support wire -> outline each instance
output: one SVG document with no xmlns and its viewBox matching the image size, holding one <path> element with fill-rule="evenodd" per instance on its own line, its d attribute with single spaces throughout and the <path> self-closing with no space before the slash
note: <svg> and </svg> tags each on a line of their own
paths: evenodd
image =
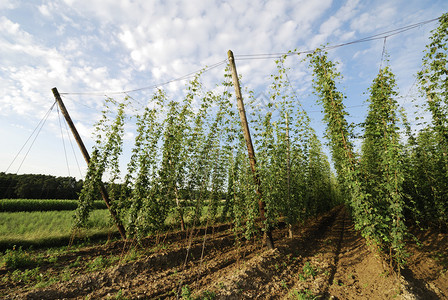
<svg viewBox="0 0 448 300">
<path fill-rule="evenodd" d="M 56 101 L 55 101 L 47 112 L 30 135 L 16 155 L 6 170 L 5 173 L 7 173 L 13 164 L 27 144 L 33 136 L 36 132 L 36 134 L 29 147 L 17 170 L 15 174 L 17 174 L 22 166 L 25 160 L 36 140 L 45 123 L 54 107 L 56 103 Z"/>
</svg>

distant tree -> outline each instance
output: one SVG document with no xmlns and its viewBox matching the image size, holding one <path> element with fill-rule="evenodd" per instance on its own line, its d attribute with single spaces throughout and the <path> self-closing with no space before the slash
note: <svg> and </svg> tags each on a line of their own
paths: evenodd
<svg viewBox="0 0 448 300">
<path fill-rule="evenodd" d="M 0 175 L 0 198 L 5 199 L 15 199 L 19 198 L 30 199 L 77 199 L 82 187 L 82 182 L 80 179 L 79 181 L 72 177 L 57 177 L 49 175 L 31 174 L 26 174 L 20 175 L 1 172 Z"/>
</svg>

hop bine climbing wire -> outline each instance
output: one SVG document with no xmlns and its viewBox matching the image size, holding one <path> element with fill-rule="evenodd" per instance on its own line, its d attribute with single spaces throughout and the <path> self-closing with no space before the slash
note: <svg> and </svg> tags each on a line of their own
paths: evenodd
<svg viewBox="0 0 448 300">
<path fill-rule="evenodd" d="M 91 160 L 88 152 L 74 124 L 61 98 L 57 88 L 52 89 L 55 99 L 59 106 L 64 117 L 70 128 L 81 151 L 88 165 L 89 165 Z M 117 218 L 117 214 L 114 209 L 111 205 L 107 192 L 101 180 L 97 188 L 99 188 L 102 196 L 109 210 L 111 215 L 114 220 L 122 238 L 122 239 L 126 239 L 126 233 L 121 221 Z"/>
<path fill-rule="evenodd" d="M 446 226 L 446 216 L 436 211 L 446 212 L 447 175 L 445 132 L 446 106 L 442 81 L 432 82 L 438 72 L 446 72 L 446 38 L 444 32 L 446 16 L 439 18 L 441 28 L 433 32 L 433 38 L 423 63 L 428 67 L 419 74 L 419 80 L 428 102 L 428 109 L 433 115 L 433 125 L 421 131 L 411 144 L 401 141 L 399 128 L 408 121 L 399 118 L 395 77 L 387 61 L 386 42 L 390 36 L 421 26 L 421 23 L 362 39 L 355 43 L 383 39 L 380 69 L 369 90 L 368 115 L 363 125 L 361 153 L 357 153 L 353 139 L 353 126 L 348 123 L 343 93 L 338 90 L 338 82 L 342 77 L 326 53 L 337 46 L 325 47 L 306 56 L 314 78 L 312 85 L 321 106 L 336 176 L 332 172 L 330 164 L 307 113 L 303 108 L 299 93 L 292 89 L 291 72 L 285 68 L 285 61 L 298 51 L 265 56 L 235 56 L 228 51 L 228 66 L 219 92 L 206 90 L 200 79 L 209 68 L 190 76 L 182 99 L 172 98 L 161 89 L 155 91 L 148 106 L 137 117 L 135 143 L 123 185 L 118 184 L 118 157 L 123 153 L 123 135 L 125 123 L 132 119 L 124 114 L 130 101 L 127 94 L 137 90 L 127 91 L 124 101 L 107 98 L 102 118 L 95 127 L 96 141 L 88 173 L 89 180 L 78 212 L 79 224 L 82 225 L 89 213 L 89 188 L 102 182 L 102 176 L 108 172 L 112 175 L 109 207 L 124 237 L 141 237 L 170 228 L 179 228 L 193 236 L 193 229 L 204 220 L 202 212 L 206 208 L 206 226 L 217 219 L 218 205 L 223 204 L 221 220 L 233 221 L 236 238 L 252 239 L 261 227 L 265 234 L 264 242 L 267 248 L 274 248 L 272 232 L 281 219 L 290 226 L 290 237 L 294 234 L 293 227 L 308 218 L 319 214 L 340 203 L 345 203 L 351 208 L 356 227 L 368 239 L 377 243 L 396 269 L 403 267 L 406 254 L 404 250 L 407 231 L 405 219 L 432 224 L 431 215 L 436 215 L 439 227 Z M 235 60 L 255 58 L 276 59 L 277 70 L 271 77 L 269 92 L 269 104 L 264 108 L 257 107 L 253 91 L 248 90 L 236 72 Z M 235 92 L 234 96 L 230 91 L 231 81 Z M 439 66 L 437 70 L 429 69 L 435 65 Z M 225 63 L 220 61 L 214 68 Z M 407 196 L 413 201 L 404 201 Z"/>
</svg>

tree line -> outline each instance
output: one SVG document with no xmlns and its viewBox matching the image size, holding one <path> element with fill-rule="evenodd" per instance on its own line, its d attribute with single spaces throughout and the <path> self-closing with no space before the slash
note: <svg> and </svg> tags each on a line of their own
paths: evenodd
<svg viewBox="0 0 448 300">
<path fill-rule="evenodd" d="M 82 188 L 83 182 L 72 177 L 58 177 L 50 175 L 34 174 L 22 174 L 22 175 L 0 172 L 0 198 L 5 199 L 78 199 L 78 196 Z"/>
<path fill-rule="evenodd" d="M 0 199 L 56 199 L 77 200 L 82 189 L 83 184 L 83 180 L 77 180 L 73 177 L 59 177 L 51 175 L 35 174 L 17 174 L 0 172 Z M 115 191 L 121 191 L 123 188 L 122 184 L 118 183 L 111 184 L 104 182 L 105 187 L 108 192 Z M 196 191 L 188 191 L 184 189 L 179 190 L 180 198 L 185 200 L 189 200 Z M 101 200 L 101 195 L 99 190 L 95 189 L 93 196 L 95 200 Z M 225 199 L 226 195 L 224 192 L 218 195 L 218 199 Z"/>
</svg>

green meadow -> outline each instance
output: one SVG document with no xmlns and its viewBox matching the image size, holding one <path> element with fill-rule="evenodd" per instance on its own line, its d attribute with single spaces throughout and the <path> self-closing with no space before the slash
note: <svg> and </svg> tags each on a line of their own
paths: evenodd
<svg viewBox="0 0 448 300">
<path fill-rule="evenodd" d="M 34 211 L 28 212 L 25 211 L 21 212 L 0 212 L 0 249 L 12 248 L 14 245 L 27 247 L 32 246 L 38 247 L 43 246 L 54 246 L 67 245 L 74 232 L 72 231 L 73 211 Z M 94 210 L 91 214 L 87 228 L 77 230 L 74 237 L 78 240 L 83 239 L 97 238 L 103 235 L 103 237 L 116 232 L 115 227 L 111 224 L 108 209 Z"/>
</svg>

